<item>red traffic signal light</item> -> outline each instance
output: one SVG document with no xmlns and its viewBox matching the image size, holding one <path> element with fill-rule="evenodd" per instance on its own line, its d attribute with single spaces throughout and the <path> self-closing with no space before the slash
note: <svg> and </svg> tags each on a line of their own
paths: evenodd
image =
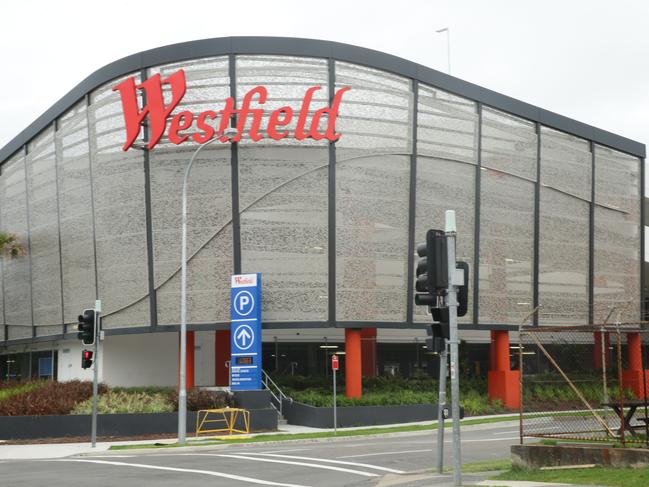
<svg viewBox="0 0 649 487">
<path fill-rule="evenodd" d="M 92 358 L 93 356 L 93 352 L 89 350 L 83 350 L 82 353 L 82 360 L 81 365 L 82 369 L 86 369 L 91 367 L 93 362 Z"/>
</svg>

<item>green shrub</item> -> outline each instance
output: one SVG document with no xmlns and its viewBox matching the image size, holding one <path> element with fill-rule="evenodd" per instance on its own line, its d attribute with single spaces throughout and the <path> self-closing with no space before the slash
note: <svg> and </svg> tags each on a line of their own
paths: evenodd
<svg viewBox="0 0 649 487">
<path fill-rule="evenodd" d="M 29 381 L 31 382 L 15 383 L 4 383 L 7 384 L 12 384 L 12 386 L 6 386 L 0 389 L 0 402 L 10 397 L 21 393 L 28 392 L 48 383 L 45 381 Z"/>
<path fill-rule="evenodd" d="M 136 413 L 161 413 L 174 411 L 174 406 L 169 394 L 161 393 L 131 392 L 119 391 L 112 390 L 104 394 L 98 396 L 97 410 L 99 414 Z M 77 404 L 71 412 L 71 414 L 92 414 L 92 397 Z"/>
</svg>

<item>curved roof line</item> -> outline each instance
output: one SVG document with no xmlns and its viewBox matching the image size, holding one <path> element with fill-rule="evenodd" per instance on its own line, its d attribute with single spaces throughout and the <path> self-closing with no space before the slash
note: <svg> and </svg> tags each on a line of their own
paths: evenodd
<svg viewBox="0 0 649 487">
<path fill-rule="evenodd" d="M 153 66 L 198 58 L 235 54 L 280 55 L 329 58 L 383 70 L 407 77 L 483 104 L 570 134 L 643 158 L 646 154 L 646 146 L 638 142 L 560 115 L 401 58 L 374 50 L 336 42 L 310 39 L 275 37 L 227 37 L 192 41 L 174 44 L 136 53 L 113 62 L 97 70 L 72 89 L 0 150 L 0 161 L 3 162 L 90 92 L 115 78 Z"/>
</svg>

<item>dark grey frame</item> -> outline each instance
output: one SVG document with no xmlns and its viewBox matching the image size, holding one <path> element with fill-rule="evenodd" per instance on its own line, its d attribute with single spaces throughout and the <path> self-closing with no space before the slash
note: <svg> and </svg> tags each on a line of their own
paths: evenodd
<svg viewBox="0 0 649 487">
<path fill-rule="evenodd" d="M 228 37 L 186 42 L 162 47 L 127 56 L 96 71 L 75 87 L 0 150 L 1 164 L 19 150 L 26 151 L 28 142 L 53 123 L 71 107 L 82 99 L 89 105 L 89 92 L 114 79 L 130 73 L 145 73 L 148 67 L 211 56 L 229 56 L 230 96 L 236 96 L 236 55 L 279 55 L 323 58 L 328 60 L 330 99 L 335 91 L 335 61 L 343 61 L 400 75 L 410 79 L 414 96 L 414 120 L 417 120 L 418 82 L 429 85 L 476 102 L 480 122 L 483 107 L 487 106 L 535 122 L 537 134 L 537 180 L 535 186 L 535 198 L 533 266 L 533 304 L 538 305 L 539 250 L 540 130 L 541 125 L 574 135 L 590 141 L 592 147 L 599 144 L 640 158 L 641 192 L 640 270 L 644 262 L 644 160 L 647 147 L 640 143 L 534 106 L 398 57 L 365 48 L 333 42 L 308 39 L 270 37 Z M 408 242 L 411 249 L 408 256 L 408 277 L 406 321 L 374 324 L 335 321 L 335 233 L 329 231 L 328 241 L 329 299 L 327 320 L 319 322 L 276 322 L 263 324 L 266 329 L 332 327 L 425 328 L 423 323 L 413 323 L 413 294 L 414 242 L 417 124 L 413 123 L 413 133 L 409 197 L 409 223 Z M 149 326 L 107 330 L 107 334 L 129 334 L 179 330 L 178 326 L 157 326 L 156 293 L 153 284 L 153 265 L 150 184 L 147 149 L 144 153 L 146 224 L 150 317 Z M 513 325 L 478 323 L 480 191 L 481 138 L 478 132 L 478 156 L 476 168 L 475 249 L 474 256 L 473 323 L 460 325 L 460 329 L 497 330 L 510 330 L 518 328 Z M 231 145 L 233 252 L 233 273 L 239 273 L 241 268 L 238 179 L 238 148 L 235 142 Z M 329 143 L 328 217 L 329 229 L 335 228 L 335 143 Z M 592 305 L 593 285 L 594 201 L 591 201 L 590 234 L 589 301 Z M 0 342 L 0 349 L 18 343 L 41 342 L 73 337 L 73 333 L 36 337 L 34 328 L 33 338 Z M 190 324 L 192 330 L 226 329 L 229 323 Z M 644 275 L 641 270 L 641 306 L 644 301 Z M 95 250 L 95 288 L 97 287 L 96 256 Z M 594 192 L 595 179 L 593 172 L 592 188 Z M 93 196 L 93 230 L 94 234 L 94 200 Z M 5 339 L 9 335 L 5 324 Z"/>
</svg>

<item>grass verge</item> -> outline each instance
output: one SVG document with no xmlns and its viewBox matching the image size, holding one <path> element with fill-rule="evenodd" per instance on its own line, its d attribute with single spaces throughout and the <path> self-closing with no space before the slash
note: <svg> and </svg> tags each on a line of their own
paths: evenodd
<svg viewBox="0 0 649 487">
<path fill-rule="evenodd" d="M 489 472 L 505 470 L 509 470 L 513 467 L 509 458 L 502 459 L 481 461 L 471 462 L 463 464 L 461 468 L 463 473 L 470 473 Z M 447 467 L 443 469 L 446 472 L 451 472 L 453 471 L 452 467 Z M 437 470 L 433 471 L 437 473 Z"/>
<path fill-rule="evenodd" d="M 554 482 L 572 484 L 581 484 L 616 487 L 646 487 L 649 483 L 649 468 L 613 468 L 595 467 L 593 468 L 551 470 L 535 470 L 513 469 L 494 477 L 490 480 L 503 480 L 549 482 Z"/>
<path fill-rule="evenodd" d="M 329 438 L 347 437 L 418 431 L 432 430 L 437 429 L 437 424 L 432 424 L 428 425 L 415 425 L 380 428 L 382 427 L 351 430 L 341 430 L 336 434 L 330 431 L 307 433 L 288 434 L 284 433 L 259 435 L 250 437 L 219 440 L 190 440 L 186 446 L 202 446 L 265 442 Z M 170 448 L 179 447 L 178 443 L 167 444 L 154 443 L 150 444 L 114 445 L 108 449 L 113 450 L 142 449 L 149 448 Z M 461 423 L 465 426 L 517 420 L 518 416 L 502 416 L 504 417 L 479 418 L 466 420 Z M 447 421 L 445 427 L 451 427 L 452 421 Z"/>
</svg>

